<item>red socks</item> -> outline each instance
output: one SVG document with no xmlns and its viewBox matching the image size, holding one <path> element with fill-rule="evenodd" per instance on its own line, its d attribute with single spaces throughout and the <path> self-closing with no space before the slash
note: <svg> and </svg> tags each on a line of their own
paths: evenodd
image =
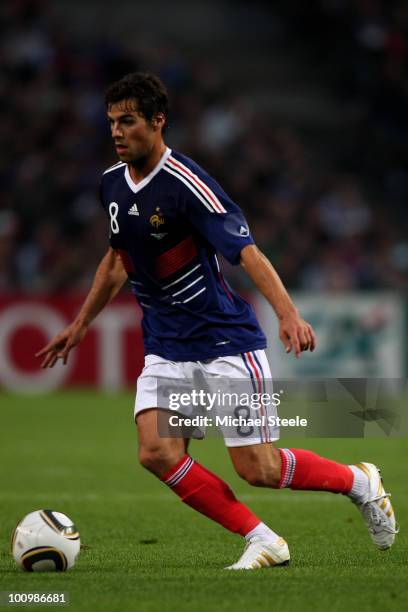
<svg viewBox="0 0 408 612">
<path fill-rule="evenodd" d="M 173 489 L 183 502 L 220 524 L 230 531 L 238 533 L 244 536 L 253 529 L 262 521 L 243 504 L 237 500 L 228 485 L 217 476 L 193 460 L 187 453 L 172 469 L 161 478 L 163 482 Z"/>
<path fill-rule="evenodd" d="M 245 536 L 261 523 L 260 519 L 243 504 L 237 500 L 229 486 L 217 476 L 193 460 L 187 453 L 174 467 L 161 478 L 164 483 L 171 487 L 184 503 L 220 524 L 227 529 Z M 352 470 L 347 466 L 324 458 L 308 450 L 296 449 L 279 449 L 282 461 L 280 488 L 289 487 L 293 489 L 320 490 L 346 494 L 350 491 L 353 484 L 354 476 Z"/>
<path fill-rule="evenodd" d="M 301 449 L 285 449 L 281 448 L 280 451 L 282 463 L 281 474 L 281 479 L 279 484 L 279 488 L 288 487 L 292 489 L 315 490 L 320 490 L 346 494 L 351 490 L 354 478 L 352 470 L 347 466 L 322 457 L 310 451 Z"/>
</svg>

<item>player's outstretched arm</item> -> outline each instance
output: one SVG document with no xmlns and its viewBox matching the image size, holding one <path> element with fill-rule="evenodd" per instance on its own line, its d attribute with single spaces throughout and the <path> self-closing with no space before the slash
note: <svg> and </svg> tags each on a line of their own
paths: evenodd
<svg viewBox="0 0 408 612">
<path fill-rule="evenodd" d="M 49 343 L 36 353 L 36 357 L 44 357 L 41 367 L 53 367 L 60 357 L 66 365 L 70 350 L 78 344 L 84 337 L 90 324 L 100 311 L 113 299 L 125 282 L 127 275 L 118 253 L 114 249 L 110 248 L 99 264 L 95 275 L 92 286 L 78 314 L 72 322 L 52 339 Z"/>
<path fill-rule="evenodd" d="M 279 321 L 279 336 L 288 354 L 293 349 L 297 358 L 301 352 L 308 350 L 313 351 L 316 346 L 316 337 L 311 325 L 301 318 L 298 311 L 293 303 L 280 278 L 270 262 L 260 250 L 254 245 L 248 245 L 241 250 L 241 265 L 274 309 Z"/>
</svg>

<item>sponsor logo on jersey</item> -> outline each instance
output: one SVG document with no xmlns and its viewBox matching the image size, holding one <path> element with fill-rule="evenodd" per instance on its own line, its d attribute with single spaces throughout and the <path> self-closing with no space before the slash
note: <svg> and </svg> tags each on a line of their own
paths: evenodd
<svg viewBox="0 0 408 612">
<path fill-rule="evenodd" d="M 244 237 L 247 237 L 249 234 L 249 229 L 246 227 L 242 225 L 241 225 L 239 230 L 239 234 Z"/>
<path fill-rule="evenodd" d="M 166 233 L 151 233 L 150 235 L 155 238 L 159 240 L 163 238 L 167 235 L 167 231 Z"/>
<path fill-rule="evenodd" d="M 136 203 L 134 203 L 128 211 L 128 214 L 131 215 L 139 216 L 139 212 Z"/>
</svg>

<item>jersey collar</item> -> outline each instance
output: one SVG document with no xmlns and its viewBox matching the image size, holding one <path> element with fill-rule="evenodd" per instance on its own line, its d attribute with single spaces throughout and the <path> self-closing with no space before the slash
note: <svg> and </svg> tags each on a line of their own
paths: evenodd
<svg viewBox="0 0 408 612">
<path fill-rule="evenodd" d="M 147 185 L 157 173 L 161 170 L 171 153 L 172 152 L 170 148 L 166 147 L 166 151 L 165 151 L 157 165 L 153 169 L 143 180 L 136 184 L 131 178 L 128 165 L 126 165 L 124 175 L 126 180 L 129 187 L 133 193 L 137 193 Z"/>
</svg>

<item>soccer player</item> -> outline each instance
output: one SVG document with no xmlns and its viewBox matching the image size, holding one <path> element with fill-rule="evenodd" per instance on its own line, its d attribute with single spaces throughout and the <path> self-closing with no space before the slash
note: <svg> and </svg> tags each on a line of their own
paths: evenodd
<svg viewBox="0 0 408 612">
<path fill-rule="evenodd" d="M 168 115 L 168 97 L 165 87 L 158 77 L 150 73 L 132 73 L 111 85 L 106 94 L 107 115 L 119 161 L 104 172 L 101 185 L 101 200 L 110 222 L 110 245 L 96 272 L 92 287 L 76 318 L 36 355 L 43 357 L 42 367 L 53 367 L 59 358 L 66 364 L 70 350 L 83 339 L 92 321 L 117 293 L 128 277 L 143 314 L 145 364 L 137 384 L 135 415 L 139 439 L 139 457 L 141 464 L 168 485 L 186 504 L 246 539 L 246 545 L 241 558 L 227 569 L 253 569 L 289 563 L 288 544 L 235 496 L 227 484 L 192 458 L 187 452 L 188 440 L 175 437 L 161 437 L 158 432 L 158 415 L 169 407 L 158 400 L 157 388 L 161 378 L 194 379 L 197 375 L 225 381 L 236 379 L 248 380 L 258 390 L 271 375 L 265 355 L 266 340 L 251 307 L 228 286 L 220 270 L 217 258 L 218 251 L 232 264 L 240 264 L 273 308 L 279 320 L 280 338 L 289 354 L 292 350 L 298 358 L 302 351 L 313 351 L 317 343 L 312 326 L 301 318 L 274 268 L 256 246 L 242 212 L 211 176 L 192 160 L 166 146 L 164 136 Z M 275 433 L 266 425 L 248 437 L 235 437 L 225 433 L 225 440 L 235 471 L 253 486 L 330 491 L 348 496 L 362 514 L 374 543 L 382 550 L 393 544 L 397 530 L 389 493 L 384 490 L 378 469 L 372 464 L 343 465 L 306 450 L 274 447 Z"/>
</svg>

